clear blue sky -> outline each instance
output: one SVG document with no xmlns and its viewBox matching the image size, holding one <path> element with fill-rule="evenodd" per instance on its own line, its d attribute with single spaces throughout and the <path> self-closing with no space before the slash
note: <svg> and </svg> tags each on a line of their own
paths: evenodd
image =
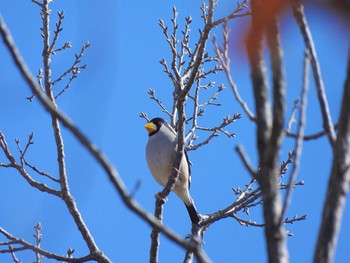
<svg viewBox="0 0 350 263">
<path fill-rule="evenodd" d="M 98 147 L 102 149 L 117 168 L 128 189 L 133 189 L 139 180 L 141 184 L 134 198 L 149 211 L 153 211 L 155 193 L 161 189 L 150 175 L 145 160 L 145 148 L 147 133 L 143 126 L 145 121 L 137 116 L 143 110 L 150 116 L 163 116 L 160 109 L 148 98 L 147 90 L 152 87 L 166 106 L 170 107 L 172 89 L 170 81 L 163 72 L 158 60 L 170 57 L 169 49 L 157 24 L 159 18 L 163 18 L 166 24 L 170 24 L 173 4 L 178 8 L 180 26 L 189 13 L 193 17 L 192 40 L 197 40 L 197 28 L 202 26 L 199 7 L 203 1 L 104 1 L 100 3 L 91 0 L 57 1 L 52 5 L 52 23 L 57 18 L 56 11 L 65 10 L 64 30 L 60 36 L 60 44 L 70 40 L 73 45 L 72 49 L 53 57 L 53 76 L 59 76 L 71 63 L 85 41 L 91 41 L 91 46 L 86 52 L 84 61 L 88 66 L 65 94 L 58 101 L 59 106 Z M 126 208 L 100 168 L 67 130 L 63 129 L 70 187 L 81 213 L 98 245 L 113 262 L 148 262 L 151 228 Z M 76 249 L 75 256 L 82 256 L 87 250 L 74 224 L 62 202 L 32 188 L 16 173 L 8 169 L 0 169 L 0 226 L 17 236 L 33 242 L 33 226 L 40 222 L 43 226 L 42 248 L 64 254 L 69 247 Z M 189 154 L 193 163 L 191 192 L 200 213 L 211 213 L 228 205 L 235 200 L 231 187 L 243 187 L 250 179 L 233 149 L 237 145 L 242 144 L 256 166 L 255 127 L 243 113 L 241 119 L 228 129 L 236 134 L 236 138 L 230 139 L 220 136 L 209 145 Z M 14 138 L 20 138 L 23 144 L 33 130 L 35 144 L 31 146 L 27 156 L 28 161 L 53 175 L 57 175 L 56 160 L 49 116 L 36 101 L 30 103 L 25 98 L 30 95 L 29 89 L 23 81 L 2 44 L 0 44 L 0 130 L 4 132 L 12 152 L 18 156 Z M 317 235 L 324 196 L 330 171 L 330 148 L 325 137 L 317 141 L 305 142 L 298 179 L 305 181 L 305 186 L 295 189 L 288 217 L 307 214 L 307 220 L 286 227 L 295 235 L 287 239 L 291 262 L 310 262 Z M 344 80 L 349 39 L 349 32 L 340 20 L 313 6 L 306 6 L 306 13 L 315 40 L 333 119 L 337 119 Z M 227 219 L 215 224 L 206 232 L 204 249 L 214 262 L 266 262 L 265 243 L 262 229 L 240 226 L 235 220 Z M 36 5 L 28 1 L 1 1 L 0 11 L 10 29 L 17 44 L 35 76 L 41 66 L 40 11 Z M 301 87 L 303 51 L 302 39 L 290 13 L 286 12 L 281 20 L 282 40 L 285 56 L 288 96 L 287 104 L 289 113 Z M 242 96 L 253 110 L 250 76 L 245 53 L 240 43 L 231 44 L 232 73 Z M 165 224 L 184 237 L 190 232 L 190 222 L 185 208 L 180 200 L 172 193 L 165 209 Z M 224 106 L 208 108 L 208 124 L 221 123 L 221 117 L 243 112 L 234 100 L 232 92 L 228 87 L 218 100 Z M 322 126 L 314 86 L 311 79 L 306 134 L 318 132 Z M 184 251 L 162 237 L 160 251 L 160 262 L 182 262 Z M 349 262 L 350 225 L 342 224 L 341 232 L 335 262 Z M 249 17 L 231 22 L 231 42 L 239 41 L 249 22 Z M 222 0 L 215 12 L 216 19 L 230 12 L 231 4 Z M 280 156 L 282 160 L 287 158 L 287 152 L 293 149 L 293 141 L 287 138 Z M 261 208 L 251 209 L 250 220 L 262 222 Z M 25 262 L 34 261 L 33 253 L 17 253 L 18 258 Z M 216 84 L 227 83 L 222 73 L 214 76 Z M 343 222 L 350 222 L 350 212 L 347 204 Z M 0 255 L 0 262 L 11 262 L 10 255 Z M 220 39 L 220 28 L 212 32 Z M 211 53 L 214 48 L 210 44 L 208 49 Z M 4 156 L 0 153 L 0 161 L 4 161 Z"/>
</svg>

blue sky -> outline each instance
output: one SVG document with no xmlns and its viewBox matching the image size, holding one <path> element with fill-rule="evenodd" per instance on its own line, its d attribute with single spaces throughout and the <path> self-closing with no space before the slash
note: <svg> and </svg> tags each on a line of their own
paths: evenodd
<svg viewBox="0 0 350 263">
<path fill-rule="evenodd" d="M 134 198 L 149 211 L 153 211 L 155 193 L 161 189 L 152 178 L 145 162 L 145 145 L 147 141 L 147 131 L 143 128 L 144 120 L 137 117 L 142 110 L 150 116 L 163 116 L 160 108 L 148 98 L 147 89 L 156 89 L 156 95 L 168 108 L 171 104 L 172 86 L 158 61 L 164 57 L 169 60 L 170 52 L 158 25 L 158 18 L 162 18 L 169 26 L 173 5 L 178 9 L 180 27 L 184 24 L 184 17 L 192 14 L 192 44 L 197 38 L 197 28 L 202 26 L 199 7 L 203 1 L 104 1 L 102 5 L 91 0 L 57 1 L 51 7 L 53 11 L 50 21 L 55 22 L 57 11 L 65 10 L 64 30 L 60 36 L 60 43 L 71 41 L 74 48 L 52 57 L 53 76 L 59 76 L 71 63 L 85 41 L 91 42 L 91 46 L 86 52 L 83 60 L 88 66 L 65 94 L 58 99 L 59 106 L 96 145 L 105 152 L 109 159 L 116 167 L 129 190 L 133 189 L 138 182 L 142 183 Z M 113 262 L 148 262 L 151 228 L 126 208 L 101 169 L 67 130 L 63 129 L 70 187 L 81 213 L 98 245 Z M 0 226 L 17 236 L 33 242 L 33 226 L 41 222 L 43 226 L 42 248 L 64 254 L 69 247 L 76 249 L 75 256 L 82 256 L 87 250 L 74 224 L 62 202 L 32 188 L 16 173 L 8 169 L 0 169 L 0 191 L 2 199 L 0 203 Z M 255 126 L 242 114 L 242 118 L 228 128 L 237 135 L 231 140 L 223 136 L 214 139 L 211 144 L 189 153 L 193 163 L 191 193 L 201 213 L 210 213 L 225 207 L 235 200 L 231 187 L 242 187 L 251 180 L 234 150 L 235 145 L 243 145 L 255 166 L 257 162 L 255 147 Z M 48 115 L 35 99 L 31 104 L 25 99 L 31 93 L 11 61 L 8 53 L 1 43 L 0 48 L 0 91 L 0 129 L 5 135 L 12 152 L 18 156 L 14 139 L 19 137 L 23 145 L 33 130 L 35 144 L 31 146 L 27 158 L 31 163 L 57 176 L 54 142 Z M 292 203 L 287 213 L 288 217 L 307 214 L 307 220 L 286 227 L 295 235 L 287 239 L 291 262 L 307 262 L 311 261 L 320 221 L 321 211 L 330 170 L 331 151 L 326 138 L 304 144 L 298 180 L 303 180 L 305 185 L 294 190 Z M 324 9 L 307 5 L 306 12 L 317 49 L 333 120 L 337 119 L 345 75 L 347 53 L 349 45 L 349 32 L 339 19 L 326 13 Z M 214 224 L 206 233 L 204 249 L 214 262 L 225 262 L 229 260 L 239 262 L 266 262 L 263 229 L 240 226 L 235 220 L 227 219 Z M 42 68 L 41 50 L 42 41 L 39 30 L 41 21 L 38 7 L 29 0 L 3 1 L 0 5 L 0 11 L 12 33 L 13 37 L 34 75 Z M 281 19 L 282 42 L 284 50 L 287 82 L 288 114 L 300 91 L 302 75 L 303 41 L 289 11 Z M 230 47 L 233 77 L 238 86 L 242 96 L 253 111 L 252 91 L 246 55 L 240 41 L 249 23 L 249 18 L 241 18 L 231 22 Z M 190 223 L 185 207 L 175 195 L 171 194 L 165 209 L 165 224 L 184 237 L 190 232 Z M 244 113 L 235 101 L 231 90 L 227 87 L 218 100 L 223 106 L 208 108 L 206 124 L 220 123 L 222 116 Z M 311 77 L 309 95 L 306 134 L 317 132 L 323 127 L 313 82 Z M 185 252 L 163 237 L 161 241 L 160 262 L 181 262 Z M 349 262 L 348 245 L 350 241 L 350 226 L 343 223 L 336 255 L 335 262 Z M 222 1 L 215 11 L 215 17 L 219 18 L 229 13 L 232 4 Z M 287 159 L 288 151 L 293 149 L 294 141 L 287 138 L 281 152 L 281 160 Z M 261 207 L 250 210 L 252 221 L 262 222 Z M 33 253 L 17 253 L 18 258 L 25 262 L 34 261 Z M 218 73 L 213 81 L 228 86 L 224 74 Z M 350 212 L 347 204 L 343 221 L 350 222 Z M 10 262 L 10 255 L 0 255 L 0 262 Z M 221 40 L 221 27 L 211 33 Z M 210 44 L 207 49 L 212 52 L 214 47 Z M 0 153 L 0 161 L 4 161 L 4 156 Z"/>
</svg>

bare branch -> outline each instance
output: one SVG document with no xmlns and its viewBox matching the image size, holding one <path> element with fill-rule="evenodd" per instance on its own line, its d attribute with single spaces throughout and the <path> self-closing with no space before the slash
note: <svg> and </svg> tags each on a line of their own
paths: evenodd
<svg viewBox="0 0 350 263">
<path fill-rule="evenodd" d="M 173 17 L 171 20 L 173 24 L 173 32 L 170 37 L 168 34 L 168 28 L 169 27 L 165 26 L 163 19 L 159 19 L 159 26 L 163 29 L 163 33 L 167 42 L 168 42 L 170 48 L 172 53 L 172 62 L 171 67 L 173 72 L 175 76 L 174 80 L 176 80 L 176 82 L 180 81 L 181 77 L 177 67 L 176 60 L 177 62 L 177 44 L 178 42 L 176 38 L 176 34 L 178 26 L 176 22 L 177 14 L 178 14 L 175 7 L 173 7 Z M 161 63 L 166 61 L 162 60 Z M 161 64 L 164 66 L 165 68 L 165 64 Z M 169 72 L 169 70 L 166 71 Z"/>
<path fill-rule="evenodd" d="M 24 150 L 22 151 L 21 147 L 20 146 L 20 140 L 18 139 L 15 140 L 19 151 L 21 153 L 20 160 L 23 167 L 24 162 L 23 161 L 25 155 L 30 145 L 32 145 L 34 143 L 33 140 L 34 133 L 32 132 L 29 136 L 28 141 L 26 145 Z"/>
<path fill-rule="evenodd" d="M 41 242 L 42 238 L 42 236 L 41 231 L 40 233 L 42 227 L 40 223 L 39 223 L 33 228 L 35 229 L 35 233 L 34 235 L 36 242 L 36 247 L 40 249 Z M 36 252 L 35 251 L 36 257 L 36 263 L 41 263 L 42 261 L 43 256 L 40 253 Z"/>
<path fill-rule="evenodd" d="M 57 52 L 62 51 L 66 49 L 71 48 L 72 46 L 71 42 L 65 42 L 64 45 L 52 51 L 53 54 L 55 55 Z"/>
<path fill-rule="evenodd" d="M 26 250 L 30 250 L 34 252 L 38 255 L 40 256 L 40 255 L 50 259 L 53 259 L 66 262 L 86 262 L 97 259 L 96 255 L 91 254 L 83 257 L 77 258 L 71 258 L 58 255 L 54 253 L 52 253 L 42 249 L 36 245 L 34 245 L 22 239 L 16 237 L 12 235 L 0 227 L 0 233 L 5 236 L 9 241 L 10 239 L 12 246 L 5 250 L 0 250 L 0 253 L 6 253 L 10 252 L 10 253 L 18 251 Z M 20 247 L 18 248 L 12 247 L 15 245 L 20 245 Z M 40 262 L 42 261 L 38 261 L 36 262 Z"/>
<path fill-rule="evenodd" d="M 219 25 L 220 24 L 225 24 L 229 21 L 233 19 L 238 17 L 242 17 L 251 15 L 251 14 L 249 10 L 242 14 L 239 14 L 242 10 L 247 9 L 249 9 L 248 8 L 247 4 L 248 0 L 245 0 L 241 3 L 237 3 L 237 8 L 229 15 L 223 18 L 217 20 L 213 22 L 213 24 L 215 27 Z"/>
<path fill-rule="evenodd" d="M 145 119 L 148 123 L 150 121 L 146 113 L 145 112 L 141 112 L 139 115 L 139 117 Z"/>
<path fill-rule="evenodd" d="M 17 258 L 15 254 L 15 251 L 11 251 L 13 250 L 12 245 L 9 245 L 9 252 L 11 253 L 12 259 L 15 263 L 22 263 L 22 261 Z"/>
<path fill-rule="evenodd" d="M 330 144 L 333 146 L 336 139 L 336 135 L 334 129 L 329 107 L 328 104 L 324 84 L 322 78 L 321 71 L 316 52 L 315 46 L 313 40 L 304 12 L 304 8 L 300 0 L 291 0 L 293 12 L 294 17 L 298 25 L 302 35 L 304 39 L 305 45 L 308 50 L 310 54 L 310 59 L 316 87 L 319 102 L 322 114 L 323 124 L 324 129 L 328 137 Z"/>
<path fill-rule="evenodd" d="M 178 244 L 182 247 L 188 249 L 192 249 L 196 255 L 203 257 L 204 255 L 195 248 L 194 248 L 179 236 L 166 227 L 150 214 L 142 209 L 138 203 L 130 197 L 123 182 L 115 168 L 107 159 L 103 153 L 83 135 L 77 127 L 73 123 L 73 122 L 54 106 L 51 100 L 41 91 L 31 73 L 22 58 L 1 16 L 0 17 L 0 33 L 16 65 L 32 91 L 38 98 L 47 111 L 56 116 L 72 133 L 77 139 L 90 153 L 93 157 L 102 167 L 125 204 L 129 209 L 138 215 L 150 225 L 157 228 L 171 240 Z"/>
<path fill-rule="evenodd" d="M 39 69 L 38 75 L 37 76 L 38 84 L 42 90 L 44 90 L 43 83 L 42 84 L 43 74 L 42 69 Z M 35 97 L 35 96 L 33 93 L 32 95 L 26 98 L 27 99 L 31 102 L 32 102 Z"/>
<path fill-rule="evenodd" d="M 234 82 L 232 78 L 232 76 L 230 68 L 230 61 L 228 53 L 228 36 L 229 32 L 226 24 L 224 24 L 223 29 L 223 35 L 224 39 L 223 44 L 223 50 L 221 49 L 220 48 L 216 41 L 216 40 L 215 36 L 213 39 L 213 43 L 215 47 L 215 51 L 224 71 L 227 79 L 232 90 L 237 101 L 251 121 L 255 121 L 255 117 L 254 115 L 251 111 L 246 103 L 247 102 L 244 102 L 239 93 L 238 88 Z"/>
<path fill-rule="evenodd" d="M 190 237 L 189 235 L 190 241 L 190 242 L 193 246 L 197 247 L 198 250 L 201 250 L 202 240 L 203 231 L 201 227 L 197 224 L 192 224 L 191 233 Z M 192 263 L 193 261 L 193 251 L 187 250 L 185 254 L 184 263 Z"/>
<path fill-rule="evenodd" d="M 44 176 L 48 178 L 57 183 L 59 183 L 59 180 L 53 177 L 47 173 L 39 170 L 38 168 L 28 163 L 28 162 L 25 157 L 25 155 L 30 145 L 34 144 L 33 139 L 34 133 L 32 132 L 29 136 L 29 138 L 24 150 L 22 150 L 20 144 L 20 140 L 18 139 L 15 140 L 17 145 L 17 147 L 21 155 L 20 157 L 21 165 L 24 169 L 24 165 L 28 166 L 29 167 L 34 171 L 40 175 Z"/>
<path fill-rule="evenodd" d="M 286 244 L 285 230 L 280 226 L 279 221 L 281 210 L 281 196 L 278 183 L 277 166 L 281 144 L 283 137 L 283 125 L 285 109 L 285 88 L 283 72 L 282 51 L 280 46 L 279 31 L 277 21 L 274 14 L 268 8 L 272 3 L 265 4 L 259 1 L 254 1 L 251 3 L 252 15 L 252 26 L 247 41 L 247 47 L 250 64 L 255 102 L 257 130 L 257 142 L 259 161 L 259 170 L 256 178 L 260 185 L 262 190 L 262 196 L 265 225 L 265 235 L 268 253 L 269 262 L 288 262 L 288 254 Z M 271 116 L 271 107 L 270 105 L 266 71 L 263 54 L 264 36 L 265 32 L 267 38 L 270 52 L 273 81 L 273 116 Z"/>
<path fill-rule="evenodd" d="M 250 160 L 249 160 L 247 155 L 245 154 L 243 149 L 242 146 L 237 146 L 235 149 L 242 161 L 244 165 L 253 179 L 256 179 L 257 175 L 257 173 L 251 164 Z"/>
<path fill-rule="evenodd" d="M 251 221 L 252 220 L 245 220 L 241 218 L 240 219 L 237 215 L 233 214 L 232 217 L 238 221 L 240 225 L 245 226 L 263 227 L 266 225 L 264 224 L 263 224 Z"/>
<path fill-rule="evenodd" d="M 319 231 L 316 248 L 314 254 L 314 262 L 329 263 L 335 261 L 333 259 L 339 234 L 343 213 L 345 208 L 346 198 L 349 190 L 350 174 L 350 90 L 350 52 L 349 50 L 346 78 L 344 86 L 343 96 L 341 108 L 338 125 L 338 135 L 333 148 L 333 160 L 331 174 L 329 180 L 326 198 L 323 208 L 321 227 Z"/>
<path fill-rule="evenodd" d="M 51 44 L 49 49 L 51 53 L 55 54 L 54 48 L 56 44 L 56 42 L 60 33 L 63 29 L 61 26 L 64 18 L 64 11 L 60 11 L 62 12 L 57 12 L 59 19 L 57 23 L 56 21 L 56 29 L 54 31 L 54 36 Z"/>
<path fill-rule="evenodd" d="M 176 80 L 172 73 L 170 71 L 166 62 L 165 58 L 164 58 L 158 62 L 162 65 L 163 65 L 164 69 L 165 70 L 163 70 L 172 81 L 174 85 L 176 84 Z"/>
<path fill-rule="evenodd" d="M 297 215 L 292 218 L 293 219 L 286 218 L 284 221 L 285 224 L 293 224 L 298 221 L 301 221 L 306 220 L 307 216 L 305 215 L 298 217 Z"/>
<path fill-rule="evenodd" d="M 166 113 L 170 118 L 172 116 L 170 112 L 166 109 L 162 103 L 155 95 L 155 90 L 151 89 L 149 89 L 147 93 L 151 96 L 149 97 L 156 102 L 162 110 L 162 112 Z"/>
<path fill-rule="evenodd" d="M 293 123 L 297 122 L 295 116 L 295 114 L 297 110 L 300 106 L 300 100 L 299 98 L 295 100 L 293 106 L 290 118 L 289 119 L 287 126 L 287 131 L 285 131 L 290 133 L 292 128 Z"/>
<path fill-rule="evenodd" d="M 70 86 L 73 80 L 79 76 L 81 68 L 82 69 L 86 69 L 87 67 L 87 65 L 79 65 L 81 62 L 81 60 L 84 55 L 85 50 L 90 46 L 90 42 L 86 42 L 83 46 L 79 54 L 75 54 L 75 60 L 69 69 L 64 72 L 61 76 L 56 79 L 57 80 L 52 81 L 52 85 L 54 85 L 61 81 L 69 74 L 71 74 L 71 75 L 67 83 L 63 89 L 54 97 L 56 99 L 64 93 Z"/>
<path fill-rule="evenodd" d="M 315 140 L 320 138 L 326 135 L 327 135 L 327 131 L 326 133 L 323 129 L 322 131 L 312 134 L 308 135 L 304 135 L 302 139 L 305 141 L 311 140 Z M 286 131 L 286 136 L 297 139 L 297 135 L 288 131 Z M 338 123 L 334 125 L 334 130 L 337 130 L 338 128 Z"/>
<path fill-rule="evenodd" d="M 283 204 L 280 219 L 280 224 L 281 224 L 289 205 L 291 201 L 291 196 L 293 183 L 296 179 L 297 174 L 299 167 L 299 159 L 301 155 L 304 130 L 306 119 L 306 115 L 307 95 L 309 83 L 308 84 L 309 72 L 309 54 L 306 50 L 304 61 L 303 80 L 303 85 L 301 95 L 300 110 L 299 119 L 295 149 L 294 165 L 289 179 L 287 191 Z"/>
<path fill-rule="evenodd" d="M 187 94 L 190 90 L 194 82 L 198 72 L 198 70 L 202 62 L 206 46 L 207 41 L 209 37 L 210 32 L 213 27 L 212 23 L 213 21 L 214 0 L 209 0 L 208 12 L 206 15 L 205 7 L 202 7 L 203 14 L 203 18 L 205 22 L 205 25 L 203 30 L 200 35 L 200 37 L 197 43 L 196 47 L 195 54 L 192 58 L 192 60 L 190 63 L 189 67 L 191 67 L 191 71 L 188 71 L 188 76 L 186 84 L 184 85 L 182 93 L 183 93 L 182 97 L 186 96 Z"/>
<path fill-rule="evenodd" d="M 33 187 L 43 192 L 47 192 L 48 193 L 56 196 L 61 197 L 61 191 L 56 190 L 49 187 L 46 184 L 35 181 L 26 171 L 23 166 L 23 162 L 22 165 L 21 165 L 17 163 L 13 155 L 10 153 L 7 142 L 6 142 L 4 134 L 0 131 L 0 147 L 4 153 L 6 157 L 10 163 L 8 164 L 0 165 L 7 168 L 13 167 L 12 168 L 16 169 L 29 184 Z"/>
<path fill-rule="evenodd" d="M 40 7 L 42 8 L 43 4 L 36 0 L 32 0 L 32 2 L 36 4 Z"/>
<path fill-rule="evenodd" d="M 192 138 L 189 143 L 189 144 L 186 148 L 186 150 L 190 151 L 191 150 L 195 150 L 204 145 L 208 144 L 213 138 L 218 136 L 218 132 L 225 134 L 228 138 L 235 137 L 235 134 L 231 133 L 227 132 L 229 131 L 224 130 L 225 127 L 234 122 L 242 116 L 239 114 L 234 114 L 234 116 L 232 117 L 228 116 L 224 118 L 221 124 L 217 126 L 212 128 L 208 128 L 197 126 L 196 129 L 199 130 L 205 131 L 209 131 L 212 133 L 205 140 L 197 144 L 193 145 L 192 146 L 193 136 Z"/>
</svg>

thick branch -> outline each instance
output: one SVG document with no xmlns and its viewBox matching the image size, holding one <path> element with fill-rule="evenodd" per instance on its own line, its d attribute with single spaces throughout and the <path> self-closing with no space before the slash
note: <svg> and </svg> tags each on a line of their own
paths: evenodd
<svg viewBox="0 0 350 263">
<path fill-rule="evenodd" d="M 259 168 L 257 179 L 262 189 L 264 218 L 265 220 L 265 235 L 268 253 L 269 262 L 288 262 L 288 256 L 285 238 L 285 232 L 283 228 L 279 223 L 281 211 L 281 197 L 279 192 L 277 166 L 279 155 L 280 145 L 283 138 L 284 104 L 285 89 L 282 68 L 282 54 L 280 45 L 278 28 L 274 13 L 271 13 L 268 7 L 273 6 L 272 2 L 265 3 L 256 0 L 252 2 L 252 26 L 248 38 L 247 46 L 250 63 L 256 109 L 257 137 L 257 144 L 259 155 Z M 266 32 L 270 50 L 273 79 L 273 120 L 271 117 L 271 109 L 269 101 L 269 96 L 266 73 L 263 56 L 263 35 Z"/>
<path fill-rule="evenodd" d="M 335 251 L 337 242 L 347 195 L 349 190 L 350 174 L 350 91 L 350 51 L 349 51 L 347 75 L 346 78 L 340 115 L 339 120 L 338 136 L 335 142 L 333 150 L 333 160 L 331 173 L 328 186 L 327 194 L 323 209 L 322 220 L 314 256 L 314 263 L 332 263 Z"/>
</svg>

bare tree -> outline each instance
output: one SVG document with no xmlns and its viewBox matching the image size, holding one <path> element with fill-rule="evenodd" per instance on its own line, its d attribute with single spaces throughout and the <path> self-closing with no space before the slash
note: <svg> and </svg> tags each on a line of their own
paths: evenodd
<svg viewBox="0 0 350 263">
<path fill-rule="evenodd" d="M 211 262 L 202 248 L 202 241 L 207 229 L 217 221 L 230 218 L 245 226 L 264 227 L 268 258 L 269 262 L 289 262 L 286 240 L 288 234 L 284 225 L 307 219 L 305 215 L 286 218 L 293 188 L 304 183 L 296 180 L 303 141 L 326 135 L 333 152 L 332 168 L 317 245 L 315 249 L 314 262 L 332 262 L 336 245 L 350 179 L 350 106 L 350 57 L 344 89 L 341 111 L 336 126 L 332 121 L 316 51 L 303 9 L 302 3 L 298 0 L 291 0 L 291 7 L 305 43 L 305 55 L 300 98 L 295 102 L 291 117 L 286 117 L 286 83 L 284 75 L 283 54 L 279 29 L 279 17 L 281 9 L 288 8 L 285 4 L 276 5 L 273 1 L 261 2 L 251 1 L 249 9 L 247 0 L 243 0 L 226 17 L 216 18 L 214 12 L 218 3 L 213 0 L 201 6 L 203 25 L 195 42 L 190 41 L 191 16 L 186 17 L 183 31 L 179 27 L 177 10 L 174 6 L 170 27 L 160 18 L 159 25 L 171 52 L 171 60 L 161 59 L 160 63 L 172 84 L 172 104 L 170 109 L 164 106 L 153 89 L 148 90 L 148 94 L 166 116 L 178 135 L 177 161 L 167 184 L 156 196 L 154 216 L 142 208 L 128 191 L 115 168 L 101 151 L 96 147 L 58 107 L 57 99 L 65 94 L 81 71 L 88 67 L 81 61 L 89 45 L 88 41 L 75 56 L 70 67 L 54 80 L 52 76 L 51 57 L 73 46 L 68 41 L 58 45 L 65 13 L 59 11 L 54 31 L 50 28 L 52 0 L 31 1 L 40 8 L 42 22 L 41 35 L 43 39 L 42 68 L 35 79 L 20 54 L 3 19 L 0 16 L 0 34 L 18 69 L 32 91 L 29 102 L 37 98 L 50 115 L 52 131 L 55 140 L 58 174 L 53 175 L 30 163 L 27 158 L 27 153 L 34 140 L 34 133 L 30 134 L 25 145 L 16 139 L 19 157 L 12 153 L 4 134 L 0 131 L 0 144 L 5 160 L 0 160 L 0 167 L 14 170 L 33 188 L 60 199 L 64 203 L 89 251 L 87 255 L 75 256 L 74 249 L 68 249 L 65 256 L 41 248 L 41 224 L 35 225 L 34 244 L 12 234 L 0 226 L 0 233 L 4 241 L 0 241 L 0 253 L 9 253 L 14 262 L 20 262 L 16 253 L 25 250 L 33 251 L 36 262 L 42 262 L 44 257 L 64 262 L 113 262 L 99 248 L 89 230 L 70 190 L 61 125 L 65 126 L 88 151 L 103 169 L 126 206 L 134 213 L 152 227 L 150 254 L 150 262 L 159 262 L 160 234 L 164 235 L 185 250 L 184 262 Z M 208 214 L 202 214 L 200 222 L 192 225 L 190 239 L 183 238 L 163 224 L 163 207 L 178 177 L 180 161 L 186 151 L 199 150 L 205 145 L 215 142 L 214 138 L 220 135 L 232 138 L 236 135 L 228 130 L 229 126 L 241 118 L 241 114 L 236 113 L 223 117 L 213 128 L 200 125 L 209 106 L 221 106 L 217 101 L 225 85 L 215 83 L 215 74 L 222 70 L 244 114 L 256 125 L 256 143 L 258 163 L 253 165 L 242 146 L 237 146 L 236 151 L 251 178 L 243 188 L 233 188 L 236 198 L 230 205 Z M 255 108 L 254 112 L 242 97 L 231 73 L 230 62 L 228 21 L 249 15 L 252 21 L 246 43 L 250 66 Z M 310 65 L 312 70 L 323 122 L 323 131 L 313 135 L 304 136 L 308 95 L 308 74 Z M 238 212 L 249 215 L 249 209 L 261 205 L 263 209 L 264 223 L 258 223 L 251 219 L 242 218 Z M 287 135 L 295 140 L 295 146 L 281 164 L 280 150 Z M 210 33 L 222 25 L 223 38 L 222 46 Z M 267 70 L 263 50 L 266 45 L 269 51 L 271 68 Z M 203 101 L 201 96 L 203 90 L 212 90 L 210 98 Z M 294 119 L 298 119 L 296 133 L 291 129 Z M 212 37 L 214 52 L 209 51 L 208 46 Z M 289 172 L 287 184 L 281 177 Z M 271 92 L 268 81 L 269 73 L 272 77 Z M 139 116 L 148 120 L 147 114 L 142 112 Z M 281 193 L 282 189 L 287 191 L 283 200 Z M 198 133 L 204 134 L 203 139 L 199 139 Z M 293 168 L 288 171 L 289 164 Z"/>
</svg>

